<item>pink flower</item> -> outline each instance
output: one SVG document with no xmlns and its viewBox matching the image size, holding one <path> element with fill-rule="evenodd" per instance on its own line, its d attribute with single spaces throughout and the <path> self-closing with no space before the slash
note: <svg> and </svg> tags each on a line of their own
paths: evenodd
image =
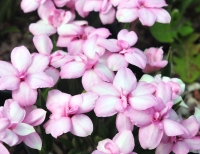
<svg viewBox="0 0 200 154">
<path fill-rule="evenodd" d="M 159 0 L 161 1 L 155 0 L 127 0 L 129 1 L 124 1 L 119 4 L 116 16 L 119 22 L 131 22 L 139 18 L 139 19 L 142 24 L 142 25 L 151 26 L 156 22 L 165 23 L 170 23 L 171 18 L 169 14 L 166 10 L 162 9 L 162 7 L 167 6 L 165 0 Z"/>
<path fill-rule="evenodd" d="M 91 88 L 93 85 L 103 81 L 110 82 L 112 82 L 114 77 L 114 73 L 108 68 L 103 59 L 107 58 L 105 57 L 107 56 L 98 57 L 96 53 L 96 55 L 94 59 L 90 59 L 88 58 L 83 54 L 79 54 L 76 56 L 74 56 L 74 60 L 69 62 L 62 66 L 61 65 L 61 69 L 60 74 L 61 78 L 71 79 L 72 78 L 77 78 L 82 76 L 82 84 L 85 90 L 87 91 L 91 91 Z"/>
<path fill-rule="evenodd" d="M 107 39 L 109 40 L 104 39 L 100 39 L 98 43 L 100 45 L 108 50 L 108 51 L 113 52 L 114 52 L 109 58 L 108 56 L 107 63 L 108 66 L 111 70 L 116 71 L 120 69 L 120 68 L 127 67 L 129 63 L 138 67 L 142 69 L 144 69 L 146 65 L 146 57 L 143 52 L 136 48 L 131 48 L 137 41 L 137 36 L 134 31 L 129 32 L 125 28 L 118 33 L 117 40 L 113 39 Z M 117 53 L 115 52 L 119 52 L 120 53 Z"/>
<path fill-rule="evenodd" d="M 130 105 L 133 108 L 140 110 L 144 110 L 153 106 L 157 105 L 157 102 L 152 94 L 155 90 L 155 87 L 151 85 L 145 83 L 141 83 L 137 84 L 136 78 L 135 76 L 130 69 L 126 68 L 121 68 L 117 73 L 113 80 L 113 84 L 111 83 L 101 82 L 97 84 L 92 87 L 92 91 L 98 93 L 100 96 L 97 101 L 95 106 L 94 111 L 98 117 L 106 117 L 111 116 L 119 112 L 123 113 Z"/>
<path fill-rule="evenodd" d="M 116 134 L 112 140 L 111 139 L 107 139 L 103 140 L 98 143 L 97 150 L 93 151 L 92 154 L 137 154 L 133 152 L 132 152 L 134 148 L 135 144 L 132 132 L 129 130 L 125 130 Z"/>
<path fill-rule="evenodd" d="M 38 35 L 45 34 L 49 36 L 58 32 L 59 35 L 61 35 L 66 32 L 71 35 L 76 34 L 81 30 L 78 25 L 77 22 L 71 22 L 74 20 L 75 16 L 74 12 L 62 10 L 63 9 L 56 9 L 52 1 L 46 1 L 44 4 L 39 7 L 38 12 L 39 15 L 41 19 L 36 23 L 32 23 L 29 27 L 30 32 L 34 35 Z M 80 23 L 84 25 L 88 23 L 86 21 L 82 21 L 78 23 Z"/>
<path fill-rule="evenodd" d="M 147 149 L 152 149 L 156 148 L 159 144 L 164 134 L 168 136 L 176 136 L 185 134 L 189 134 L 186 128 L 177 122 L 178 120 L 178 115 L 171 109 L 173 105 L 173 102 L 171 102 L 172 98 L 172 92 L 171 88 L 168 84 L 164 83 L 159 83 L 156 90 L 155 95 L 157 99 L 158 104 L 148 109 L 140 111 L 138 109 L 128 108 L 125 113 L 126 116 L 130 118 L 130 119 L 133 123 L 134 124 L 140 127 L 139 132 L 139 140 L 142 147 L 142 148 Z"/>
<path fill-rule="evenodd" d="M 11 99 L 5 101 L 4 107 L 2 107 L 0 113 L 1 115 L 0 120 L 7 119 L 9 122 L 4 132 L 0 132 L 0 136 L 4 135 L 3 136 L 0 140 L 11 146 L 21 143 L 22 141 L 28 146 L 35 149 L 41 150 L 42 144 L 42 142 L 39 136 L 35 131 L 34 127 L 32 126 L 37 126 L 41 124 L 44 121 L 46 113 L 47 112 L 42 109 L 38 109 L 34 106 L 31 106 L 27 108 L 23 109 L 23 108 L 19 106 L 18 102 L 15 101 Z M 5 122 L 2 124 L 5 125 Z"/>
<path fill-rule="evenodd" d="M 189 118 L 180 122 L 189 132 L 189 135 L 185 134 L 174 136 L 169 137 L 165 136 L 163 138 L 161 142 L 156 149 L 156 154 L 167 154 L 171 152 L 172 151 L 177 154 L 186 154 L 191 150 L 198 150 L 200 149 L 199 144 L 200 146 L 200 137 L 198 136 L 196 136 L 199 130 L 199 125 L 196 120 L 194 116 L 190 116 Z"/>
<path fill-rule="evenodd" d="M 52 90 L 48 92 L 47 103 L 47 107 L 51 112 L 50 119 L 44 126 L 45 129 L 47 134 L 51 134 L 54 138 L 56 138 L 64 133 L 70 132 L 75 135 L 82 137 L 85 137 L 91 134 L 93 130 L 93 126 L 92 122 L 89 117 L 83 114 L 90 111 L 94 109 L 95 102 L 98 97 L 98 95 L 94 93 L 90 92 L 89 92 L 79 95 L 72 96 L 68 94 L 60 92 L 59 90 Z"/>
<path fill-rule="evenodd" d="M 25 14 L 26 13 L 34 11 L 42 4 L 46 1 L 48 0 L 22 0 L 21 5 L 21 7 Z"/>
<path fill-rule="evenodd" d="M 99 16 L 101 21 L 102 21 L 103 24 L 110 24 L 114 22 L 115 18 L 115 10 L 112 6 L 111 2 L 108 0 L 96 0 L 90 1 L 92 0 L 86 0 L 83 7 L 84 12 L 90 12 L 92 11 L 99 12 Z"/>
<path fill-rule="evenodd" d="M 21 47 L 17 47 L 12 50 L 11 55 L 11 60 L 12 64 L 8 63 L 9 62 L 0 61 L 0 89 L 3 90 L 12 90 L 12 97 L 22 106 L 29 106 L 34 104 L 37 98 L 37 89 L 39 88 L 52 87 L 53 85 L 53 79 L 44 72 L 44 71 L 47 67 L 49 63 L 49 60 L 47 56 L 40 54 L 36 54 L 36 53 L 31 55 L 26 47 L 22 46 Z"/>
<path fill-rule="evenodd" d="M 144 53 L 146 55 L 147 59 L 147 63 L 146 67 L 142 70 L 144 73 L 148 73 L 150 72 L 157 71 L 166 66 L 168 62 L 167 60 L 163 60 L 163 52 L 162 48 L 155 48 L 151 47 L 153 48 L 146 49 Z"/>
</svg>

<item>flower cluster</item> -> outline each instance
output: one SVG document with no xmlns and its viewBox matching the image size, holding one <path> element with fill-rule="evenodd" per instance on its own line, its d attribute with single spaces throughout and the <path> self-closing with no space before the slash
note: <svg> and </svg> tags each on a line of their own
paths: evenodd
<svg viewBox="0 0 200 154">
<path fill-rule="evenodd" d="M 168 62 L 163 59 L 163 52 L 162 47 L 158 48 L 152 47 L 143 51 L 133 46 L 137 43 L 138 38 L 135 32 L 123 29 L 118 33 L 117 39 L 111 38 L 107 39 L 111 34 L 107 28 L 95 28 L 88 25 L 88 22 L 83 20 L 75 21 L 75 10 L 80 16 L 85 17 L 92 11 L 98 12 L 101 20 L 103 24 L 109 24 L 113 23 L 116 17 L 119 22 L 132 22 L 138 18 L 143 25 L 152 26 L 155 22 L 170 23 L 170 15 L 162 7 L 167 6 L 164 0 L 53 0 L 22 0 L 21 6 L 24 12 L 30 12 L 38 9 L 38 14 L 41 20 L 36 23 L 32 23 L 29 27 L 30 32 L 34 35 L 33 41 L 38 53 L 30 53 L 27 48 L 23 46 L 14 48 L 11 54 L 11 63 L 0 61 L 0 90 L 12 90 L 12 99 L 6 100 L 4 106 L 0 108 L 0 148 L 5 154 L 9 153 L 2 143 L 3 142 L 11 146 L 24 142 L 27 146 L 40 150 L 42 146 L 42 142 L 34 127 L 43 123 L 47 112 L 34 106 L 38 97 L 38 88 L 53 88 L 48 93 L 46 103 L 46 108 L 50 111 L 51 115 L 47 121 L 43 126 L 46 132 L 56 138 L 68 132 L 80 137 L 85 137 L 91 135 L 93 131 L 93 124 L 89 116 L 85 114 L 93 110 L 97 117 L 110 117 L 116 114 L 116 127 L 118 132 L 113 139 L 106 139 L 99 142 L 97 149 L 91 154 L 135 154 L 133 151 L 135 144 L 133 133 L 134 125 L 140 128 L 138 136 L 140 144 L 143 149 L 156 149 L 156 154 L 167 154 L 172 151 L 178 154 L 184 154 L 196 150 L 200 150 L 200 139 L 199 135 L 200 121 L 200 110 L 196 109 L 196 113 L 185 120 L 178 116 L 172 107 L 178 104 L 186 106 L 182 99 L 181 95 L 184 91 L 185 85 L 180 79 L 176 78 L 163 77 L 160 75 L 153 76 L 146 74 L 138 81 L 135 75 L 128 66 L 133 65 L 139 68 L 145 73 L 149 73 L 157 71 L 166 66 Z M 60 79 L 74 79 L 82 77 L 82 85 L 86 92 L 73 96 L 57 89 L 53 89 Z M 51 53 L 53 48 L 53 44 L 49 36 L 57 33 L 59 35 L 56 46 L 61 47 L 67 47 L 67 52 L 60 50 Z M 57 9 L 66 5 L 71 10 Z"/>
</svg>

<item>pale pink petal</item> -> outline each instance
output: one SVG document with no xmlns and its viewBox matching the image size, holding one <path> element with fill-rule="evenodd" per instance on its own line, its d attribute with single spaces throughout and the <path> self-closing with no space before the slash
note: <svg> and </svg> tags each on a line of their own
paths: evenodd
<svg viewBox="0 0 200 154">
<path fill-rule="evenodd" d="M 77 110 L 77 107 L 78 109 L 80 105 L 81 106 L 83 99 L 81 94 L 77 94 L 79 95 L 75 95 L 71 97 L 67 107 L 69 110 L 69 112 L 72 112 L 70 111 L 74 112 L 75 111 L 75 113 L 70 113 L 71 114 L 76 114 Z M 73 110 L 74 108 L 75 110 Z"/>
<path fill-rule="evenodd" d="M 172 151 L 173 143 L 168 142 L 170 143 L 163 143 L 161 142 L 156 149 L 156 150 L 155 154 L 168 154 Z"/>
<path fill-rule="evenodd" d="M 92 154 L 106 154 L 106 153 L 96 150 L 91 153 Z"/>
<path fill-rule="evenodd" d="M 123 1 L 125 0 L 120 0 L 118 7 L 118 9 L 125 8 L 129 8 L 130 9 L 139 7 L 138 6 L 138 0 L 137 1 L 135 0 L 127 0 Z M 111 0 L 111 1 L 112 1 L 113 0 Z"/>
<path fill-rule="evenodd" d="M 28 124 L 32 126 L 37 126 L 41 124 L 43 124 L 41 123 L 45 120 L 46 112 L 46 111 L 42 109 L 35 109 L 29 113 L 28 112 L 28 116 L 26 116 L 26 117 L 23 121 L 23 122 Z"/>
<path fill-rule="evenodd" d="M 75 38 L 77 37 L 75 36 L 58 36 L 58 37 L 57 41 L 56 46 L 61 47 L 68 47 L 69 43 Z"/>
<path fill-rule="evenodd" d="M 124 114 L 131 120 L 133 124 L 139 127 L 143 127 L 149 125 L 151 123 L 152 117 L 151 115 L 144 111 L 139 111 L 134 109 L 130 107 L 128 107 L 125 112 Z"/>
<path fill-rule="evenodd" d="M 115 18 L 115 10 L 116 9 L 112 8 L 108 11 L 109 12 L 103 13 L 100 12 L 99 14 L 101 22 L 105 25 L 106 24 L 112 24 L 114 22 Z"/>
<path fill-rule="evenodd" d="M 39 135 L 35 132 L 33 133 L 32 133 L 26 136 L 24 140 L 23 141 L 25 144 L 31 148 L 41 150 L 42 146 L 42 141 Z"/>
<path fill-rule="evenodd" d="M 49 87 L 53 87 L 54 83 L 53 79 L 45 73 L 43 72 L 39 73 L 37 73 L 29 75 L 27 77 L 25 80 L 25 81 L 32 89 L 43 88 Z"/>
<path fill-rule="evenodd" d="M 115 109 L 115 105 L 119 103 L 119 104 L 122 103 L 120 98 L 119 98 L 115 96 L 109 95 L 106 95 L 99 97 L 96 102 L 96 107 L 95 105 L 94 111 L 96 115 L 96 116 L 101 117 L 108 117 L 113 115 L 117 113 L 117 110 Z"/>
<path fill-rule="evenodd" d="M 72 126 L 71 119 L 68 117 L 61 117 L 60 119 L 54 120 L 50 120 L 46 123 L 45 123 L 44 127 L 47 134 L 51 134 L 54 138 L 56 138 L 64 133 L 66 133 L 70 131 L 71 131 Z"/>
<path fill-rule="evenodd" d="M 125 130 L 123 131 L 122 131 L 115 135 L 115 138 L 114 136 L 113 140 L 118 146 L 120 150 L 120 153 L 127 153 L 127 154 L 133 151 L 135 144 L 132 132 L 129 130 Z"/>
<path fill-rule="evenodd" d="M 118 153 L 116 154 L 120 153 L 120 149 L 119 148 L 112 140 L 109 139 L 105 139 L 103 140 L 98 143 L 97 150 L 102 152 L 103 154 L 105 152 L 107 154 L 114 153 Z"/>
<path fill-rule="evenodd" d="M 118 52 L 122 49 L 117 45 L 117 40 L 113 39 L 107 39 L 102 38 L 98 39 L 98 40 L 97 44 L 107 49 L 108 51 L 113 52 Z"/>
<path fill-rule="evenodd" d="M 30 66 L 27 71 L 27 74 L 32 74 L 42 72 L 46 69 L 49 63 L 49 56 L 47 56 L 42 54 L 36 53 L 35 52 L 32 56 L 32 62 Z"/>
<path fill-rule="evenodd" d="M 16 47 L 12 50 L 11 55 L 11 61 L 13 65 L 19 72 L 19 73 L 23 73 L 27 70 L 30 65 L 32 60 L 31 61 L 31 56 L 29 50 L 24 46 L 19 46 L 21 47 Z"/>
<path fill-rule="evenodd" d="M 18 77 L 14 76 L 3 76 L 1 77 L 0 78 L 0 90 L 14 90 L 18 89 L 20 83 L 20 79 Z"/>
<path fill-rule="evenodd" d="M 153 12 L 156 17 L 156 21 L 162 23 L 170 23 L 171 19 L 171 17 L 169 13 L 165 10 L 161 8 L 156 9 L 158 8 L 151 8 L 150 10 Z"/>
<path fill-rule="evenodd" d="M 124 67 L 127 67 L 128 65 L 128 63 L 125 59 L 123 55 L 119 54 L 112 54 L 107 60 L 107 64 L 110 69 L 114 71 L 118 71 L 120 69 Z"/>
<path fill-rule="evenodd" d="M 132 131 L 133 129 L 134 124 L 131 122 L 129 118 L 122 113 L 118 113 L 117 116 L 116 121 L 116 125 L 117 129 L 119 132 L 124 130 L 128 130 Z"/>
<path fill-rule="evenodd" d="M 120 0 L 111 0 L 109 1 L 113 4 L 112 5 L 116 7 L 117 6 L 121 3 L 119 2 L 123 2 Z"/>
<path fill-rule="evenodd" d="M 188 144 L 183 141 L 180 141 L 178 142 L 173 146 L 172 151 L 176 154 L 188 154 L 188 153 L 190 149 L 191 148 L 187 145 Z"/>
<path fill-rule="evenodd" d="M 35 130 L 33 127 L 33 126 L 30 125 L 25 123 L 19 123 L 11 130 L 18 135 L 23 136 L 25 136 L 30 134 L 36 131 Z"/>
<path fill-rule="evenodd" d="M 89 117 L 83 114 L 77 114 L 79 115 L 74 115 L 71 119 L 72 124 L 72 128 L 71 133 L 77 136 L 84 137 L 91 135 L 91 134 L 93 131 L 93 124 Z"/>
<path fill-rule="evenodd" d="M 73 35 L 71 36 L 75 35 L 78 35 L 82 33 L 82 27 L 78 25 L 74 24 L 62 24 L 57 30 L 59 35 L 66 36 Z"/>
<path fill-rule="evenodd" d="M 1 140 L 10 146 L 13 146 L 17 144 L 15 143 L 17 143 L 19 139 L 17 135 L 12 131 L 10 129 L 6 129 L 5 132 L 4 138 Z"/>
<path fill-rule="evenodd" d="M 77 2 L 76 0 L 75 6 L 76 10 L 81 17 L 84 18 L 90 13 L 88 11 L 84 11 L 84 7 L 83 7 L 86 0 L 78 0 Z"/>
<path fill-rule="evenodd" d="M 8 150 L 6 148 L 1 142 L 0 144 L 0 150 L 1 148 L 0 154 L 10 154 Z"/>
<path fill-rule="evenodd" d="M 122 68 L 119 70 L 118 71 L 115 77 L 114 76 L 113 84 L 116 89 L 120 92 L 125 95 L 129 94 L 136 86 L 137 82 L 137 80 L 135 76 L 132 71 L 128 68 Z"/>
<path fill-rule="evenodd" d="M 86 71 L 85 72 L 82 77 L 82 82 L 83 88 L 87 91 L 91 91 L 93 86 L 96 84 L 99 84 L 97 83 L 104 81 L 97 75 L 99 74 L 96 74 L 94 70 L 91 69 Z"/>
<path fill-rule="evenodd" d="M 60 75 L 59 71 L 57 71 L 59 70 L 53 67 L 49 67 L 43 71 L 45 72 L 45 73 L 53 79 L 53 84 L 54 82 L 53 86 L 56 84 L 59 79 Z"/>
<path fill-rule="evenodd" d="M 200 139 L 198 135 L 197 137 L 195 137 L 188 139 L 184 139 L 184 142 L 189 146 L 191 150 L 199 150 L 200 148 L 199 147 L 200 143 Z"/>
<path fill-rule="evenodd" d="M 6 118 L 0 118 L 0 124 L 1 122 L 0 129 L 0 133 L 5 131 L 5 129 L 7 129 L 10 125 L 10 120 Z"/>
<path fill-rule="evenodd" d="M 57 50 L 57 51 L 52 54 L 51 53 L 51 58 L 50 65 L 56 68 L 58 68 L 69 62 L 73 60 L 73 56 L 72 56 L 65 52 L 61 50 Z"/>
<path fill-rule="evenodd" d="M 102 2 L 102 1 L 91 0 L 89 1 L 86 0 L 83 6 L 83 11 L 85 12 L 89 12 L 93 11 L 98 12 L 101 10 Z"/>
<path fill-rule="evenodd" d="M 196 134 L 197 136 L 197 134 L 199 130 L 199 125 L 195 117 L 196 116 L 191 115 L 193 116 L 191 116 L 187 119 L 184 120 L 180 123 L 189 131 L 189 137 L 194 137 Z"/>
<path fill-rule="evenodd" d="M 139 140 L 140 144 L 143 149 L 155 149 L 159 144 L 162 138 L 163 134 L 163 130 L 158 128 L 153 124 L 150 124 L 150 125 L 143 127 L 142 126 L 139 130 Z"/>
<path fill-rule="evenodd" d="M 163 122 L 163 127 L 164 131 L 167 136 L 176 136 L 185 134 L 189 134 L 188 130 L 183 126 L 180 124 L 172 120 L 168 119 L 164 119 Z"/>
<path fill-rule="evenodd" d="M 148 1 L 150 0 L 144 0 L 144 6 L 147 7 L 156 7 L 154 8 L 159 7 L 157 8 L 163 7 L 168 5 L 166 3 L 165 0 L 154 0 Z"/>
<path fill-rule="evenodd" d="M 116 15 L 116 17 L 119 22 L 125 23 L 129 22 L 128 23 L 133 21 L 137 19 L 138 17 L 138 9 L 134 8 L 129 9 L 127 8 L 121 8 L 123 9 L 118 9 Z"/>
<path fill-rule="evenodd" d="M 69 79 L 73 78 L 77 78 L 81 77 L 84 73 L 86 68 L 86 66 L 83 62 L 73 61 L 74 62 L 70 62 L 66 64 L 63 66 L 61 66 L 61 69 L 60 74 L 61 78 L 65 78 Z"/>
<path fill-rule="evenodd" d="M 52 13 L 53 13 L 56 8 L 53 2 L 54 1 L 44 0 L 42 0 L 43 1 L 42 4 L 43 5 L 40 5 L 37 11 L 39 16 L 41 19 L 46 21 L 47 23 L 48 21 L 48 19 L 51 14 Z M 38 0 L 40 1 L 41 2 L 41 0 Z"/>
<path fill-rule="evenodd" d="M 97 63 L 94 67 L 94 72 L 104 81 L 108 82 L 112 82 L 114 78 L 114 72 L 110 70 L 107 66 L 101 63 Z"/>
<path fill-rule="evenodd" d="M 104 51 L 105 53 L 105 48 L 102 47 L 97 45 L 98 35 L 95 35 L 91 37 L 84 42 L 83 47 L 83 51 L 86 56 L 91 59 L 94 59 L 95 55 L 96 54 L 101 55 L 99 56 L 103 55 Z"/>
<path fill-rule="evenodd" d="M 127 53 L 124 54 L 125 58 L 125 59 L 127 62 L 140 68 L 143 69 L 145 68 L 147 61 L 147 59 L 143 52 L 141 50 L 134 48 L 130 48 L 132 49 L 129 49 Z"/>
<path fill-rule="evenodd" d="M 32 105 L 36 102 L 37 96 L 37 91 L 29 87 L 29 85 L 25 82 L 21 82 L 19 86 L 19 89 L 12 91 L 12 95 L 13 99 L 17 101 L 20 105 L 21 106 L 28 106 Z"/>
<path fill-rule="evenodd" d="M 11 122 L 15 123 L 19 123 L 22 122 L 22 121 L 24 118 L 26 114 L 25 110 L 21 107 L 20 106 L 17 101 L 16 103 L 14 100 L 6 100 L 4 106 L 4 107 L 7 111 L 9 118 L 11 121 Z"/>
<path fill-rule="evenodd" d="M 153 94 L 155 92 L 156 88 L 154 85 L 144 82 L 141 81 L 140 83 L 139 81 L 135 89 L 133 89 L 135 90 L 131 92 L 131 96 L 137 96 L 144 95 Z"/>
<path fill-rule="evenodd" d="M 156 19 L 156 15 L 154 15 L 154 13 L 148 9 L 143 7 L 144 8 L 140 8 L 138 12 L 138 16 L 140 21 L 141 21 L 142 25 L 149 26 L 151 26 L 155 23 Z"/>
<path fill-rule="evenodd" d="M 170 85 L 166 83 L 162 82 L 161 82 L 157 85 L 157 89 L 155 95 L 155 96 L 161 98 L 164 104 L 165 104 L 172 100 L 172 90 Z"/>
<path fill-rule="evenodd" d="M 86 41 L 81 39 L 79 40 L 75 40 L 69 43 L 68 46 L 68 53 L 71 55 L 77 55 L 81 53 L 83 53 L 83 43 Z"/>
<path fill-rule="evenodd" d="M 18 75 L 18 71 L 12 66 L 13 65 L 9 63 L 4 61 L 0 61 L 0 77 L 5 76 L 9 76 Z"/>
<path fill-rule="evenodd" d="M 98 28 L 96 29 L 92 29 L 89 33 L 88 38 L 90 38 L 95 35 L 100 36 L 102 37 L 100 38 L 106 38 L 110 35 L 111 35 L 110 31 L 106 28 Z"/>
<path fill-rule="evenodd" d="M 39 6 L 40 5 L 38 1 L 36 0 L 22 0 L 21 4 L 21 8 L 25 14 L 26 13 L 31 12 L 36 10 Z"/>
<path fill-rule="evenodd" d="M 59 116 L 60 115 L 64 114 L 66 104 L 67 106 L 69 101 L 70 101 L 71 95 L 64 93 L 58 90 L 52 90 L 48 92 L 47 100 L 46 105 L 49 111 L 50 110 L 54 115 L 56 111 L 56 114 L 57 112 Z"/>
<path fill-rule="evenodd" d="M 158 104 L 157 101 L 153 95 L 142 95 L 140 96 L 131 97 L 129 98 L 129 102 L 131 106 L 131 107 L 137 110 L 145 110 L 149 108 L 157 105 Z"/>
<path fill-rule="evenodd" d="M 42 22 L 36 22 L 38 23 L 34 23 L 30 24 L 29 29 L 30 32 L 34 35 L 45 35 L 49 36 L 56 33 L 56 31 L 57 31 L 55 27 L 54 27 L 48 23 Z"/>
<path fill-rule="evenodd" d="M 66 5 L 66 3 L 70 1 L 71 0 L 54 0 L 54 4 L 55 3 L 57 7 L 62 7 Z"/>
<path fill-rule="evenodd" d="M 81 106 L 80 105 L 78 112 L 76 113 L 86 113 L 94 109 L 96 103 L 97 97 L 98 99 L 98 94 L 91 92 L 85 92 L 87 93 L 83 93 L 82 96 L 83 100 Z"/>
<path fill-rule="evenodd" d="M 111 83 L 101 82 L 97 84 L 92 87 L 92 91 L 100 95 L 111 95 L 120 97 L 120 93 Z"/>
<path fill-rule="evenodd" d="M 129 46 L 132 46 L 137 42 L 138 38 L 135 32 L 134 31 L 130 31 L 130 33 L 128 30 L 124 29 L 120 31 L 117 36 L 118 40 L 123 40 L 129 43 Z"/>
<path fill-rule="evenodd" d="M 46 35 L 37 35 L 39 36 L 34 36 L 33 38 L 33 42 L 35 46 L 39 53 L 45 54 L 46 55 L 50 55 L 52 48 L 53 50 L 53 45 L 51 39 Z"/>
</svg>

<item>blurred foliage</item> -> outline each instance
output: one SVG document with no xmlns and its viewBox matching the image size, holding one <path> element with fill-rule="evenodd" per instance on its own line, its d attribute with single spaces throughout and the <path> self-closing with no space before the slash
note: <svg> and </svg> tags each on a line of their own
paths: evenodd
<svg viewBox="0 0 200 154">
<path fill-rule="evenodd" d="M 173 64 L 173 70 L 176 76 L 180 77 L 184 82 L 189 83 L 193 82 L 199 78 L 200 74 L 200 44 L 199 40 L 200 36 L 199 34 L 200 32 L 198 19 L 200 19 L 200 0 L 185 0 L 187 1 L 179 0 L 169 0 L 166 2 L 170 5 L 167 8 L 171 16 L 171 23 L 167 24 L 155 23 L 150 29 L 151 33 L 156 40 L 162 43 L 168 43 L 171 48 L 173 54 L 172 58 Z"/>
</svg>

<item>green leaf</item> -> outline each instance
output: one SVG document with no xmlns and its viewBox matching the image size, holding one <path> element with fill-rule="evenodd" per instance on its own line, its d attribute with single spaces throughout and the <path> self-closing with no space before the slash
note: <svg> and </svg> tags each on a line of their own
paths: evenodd
<svg viewBox="0 0 200 154">
<path fill-rule="evenodd" d="M 188 35 L 192 33 L 194 31 L 193 27 L 189 26 L 183 26 L 185 25 L 181 26 L 178 30 L 178 32 L 179 32 L 182 37 L 183 35 L 183 37 Z"/>
<path fill-rule="evenodd" d="M 170 24 L 155 23 L 150 29 L 151 34 L 159 41 L 165 43 L 170 43 L 174 42 L 174 38 L 177 38 L 177 32 L 176 30 L 171 28 Z"/>
<path fill-rule="evenodd" d="M 94 140 L 97 145 L 98 143 L 98 142 L 103 140 L 103 138 L 99 136 L 95 136 Z"/>
<path fill-rule="evenodd" d="M 181 0 L 180 9 L 180 13 L 183 14 L 185 13 L 187 9 L 194 0 Z"/>
<path fill-rule="evenodd" d="M 74 148 L 72 142 L 67 139 L 63 138 L 58 138 L 59 141 L 69 149 L 70 149 Z"/>
<path fill-rule="evenodd" d="M 182 100 L 178 102 L 179 103 L 174 104 L 172 108 L 174 109 L 172 110 L 176 110 L 175 111 L 179 108 L 182 101 Z"/>
<path fill-rule="evenodd" d="M 175 53 L 173 57 L 174 66 L 174 70 L 177 75 L 185 82 L 189 83 L 193 82 L 199 77 L 200 73 L 200 53 L 199 55 L 200 48 L 200 44 L 195 44 L 196 40 L 198 40 L 200 36 L 200 34 L 191 34 L 191 35 L 183 39 L 181 44 L 173 44 L 172 47 L 173 53 Z"/>
<path fill-rule="evenodd" d="M 124 25 L 124 29 L 130 30 L 130 23 L 125 23 Z"/>
<path fill-rule="evenodd" d="M 3 34 L 11 33 L 20 32 L 19 28 L 18 28 L 15 26 L 10 26 L 6 27 L 2 30 L 0 31 L 0 35 L 5 35 Z"/>
<path fill-rule="evenodd" d="M 69 151 L 68 154 L 75 154 L 79 153 L 79 150 L 75 149 L 73 149 Z"/>
<path fill-rule="evenodd" d="M 98 131 L 98 135 L 103 138 L 107 138 L 108 132 L 108 130 L 104 124 L 102 120 L 99 120 Z"/>
<path fill-rule="evenodd" d="M 0 3 L 1 8 L 0 11 L 0 25 L 5 17 L 5 14 L 9 8 L 10 4 L 11 4 L 12 0 L 2 0 Z"/>
<path fill-rule="evenodd" d="M 172 52 L 171 47 L 168 52 L 167 61 L 168 59 L 168 64 L 163 68 L 161 73 L 163 77 L 164 76 L 171 77 L 171 70 L 172 56 Z"/>
</svg>

